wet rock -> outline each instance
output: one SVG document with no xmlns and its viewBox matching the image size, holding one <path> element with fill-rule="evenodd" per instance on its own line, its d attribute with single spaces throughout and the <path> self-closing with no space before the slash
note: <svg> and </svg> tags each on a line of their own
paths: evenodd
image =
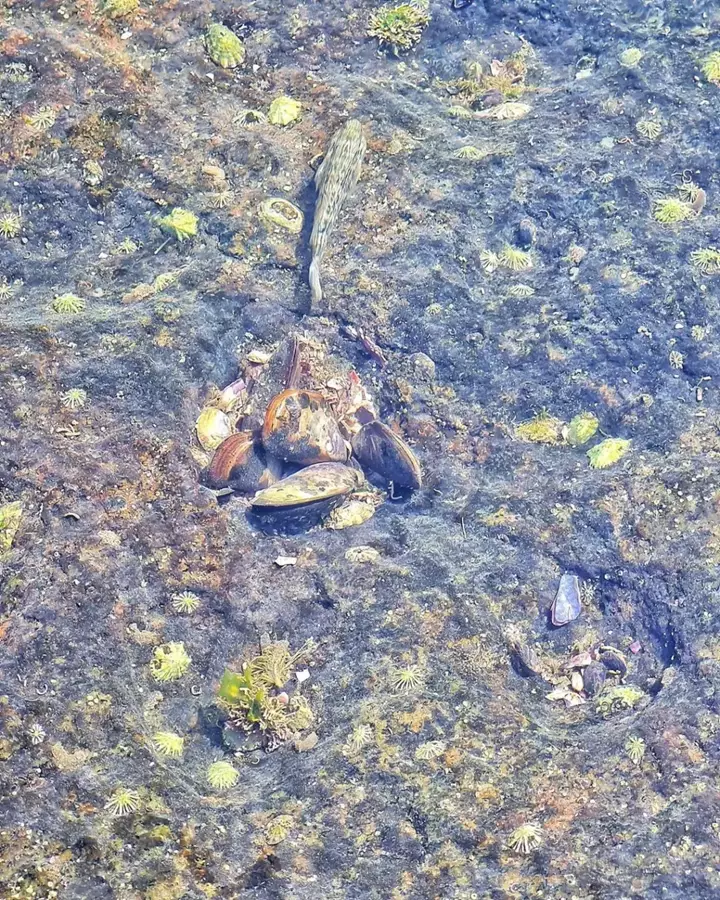
<svg viewBox="0 0 720 900">
<path fill-rule="evenodd" d="M 584 689 L 589 697 L 594 697 L 601 691 L 605 683 L 606 677 L 606 669 L 600 662 L 594 662 L 585 669 L 583 673 L 583 683 Z"/>
</svg>

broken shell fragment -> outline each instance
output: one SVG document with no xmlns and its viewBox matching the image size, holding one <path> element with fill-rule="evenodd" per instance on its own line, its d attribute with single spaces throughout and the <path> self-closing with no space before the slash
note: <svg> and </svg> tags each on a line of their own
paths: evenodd
<svg viewBox="0 0 720 900">
<path fill-rule="evenodd" d="M 200 413 L 195 426 L 198 439 L 202 447 L 206 450 L 215 450 L 232 432 L 232 426 L 229 417 L 221 410 L 215 407 L 206 407 Z"/>
<path fill-rule="evenodd" d="M 274 397 L 267 409 L 262 431 L 262 440 L 265 447 L 272 455 L 287 462 L 293 462 L 306 465 L 327 462 L 344 462 L 348 456 L 348 447 L 333 416 L 320 393 L 291 389 L 282 392 Z"/>
<path fill-rule="evenodd" d="M 262 447 L 256 445 L 253 434 L 249 432 L 240 432 L 225 439 L 217 449 L 210 465 L 205 473 L 205 483 L 213 489 L 231 488 L 236 491 L 250 493 L 270 486 L 280 479 L 280 463 L 271 459 L 267 460 Z"/>
<path fill-rule="evenodd" d="M 567 443 L 573 446 L 580 446 L 584 444 L 593 437 L 599 426 L 599 420 L 592 413 L 586 412 L 582 412 L 574 417 L 564 431 L 563 435 Z"/>
<path fill-rule="evenodd" d="M 291 123 L 299 118 L 301 111 L 301 105 L 298 101 L 286 96 L 281 96 L 273 100 L 270 106 L 268 116 L 268 120 L 272 125 L 284 126 Z"/>
<path fill-rule="evenodd" d="M 561 578 L 559 587 L 551 608 L 551 620 L 553 625 L 557 627 L 565 625 L 579 617 L 581 611 L 580 588 L 578 577 L 569 573 L 564 573 Z"/>
<path fill-rule="evenodd" d="M 378 421 L 372 421 L 363 426 L 353 439 L 353 451 L 358 460 L 364 467 L 373 471 L 398 487 L 406 487 L 419 490 L 422 484 L 422 473 L 419 462 L 408 445 L 387 426 Z"/>
<path fill-rule="evenodd" d="M 267 532 L 296 534 L 315 526 L 336 507 L 341 503 L 344 497 L 360 486 L 363 475 L 355 469 L 335 462 L 312 465 L 293 474 L 256 494 L 252 501 L 252 515 L 262 529 Z"/>
<path fill-rule="evenodd" d="M 372 501 L 357 499 L 352 499 L 339 507 L 333 510 L 328 518 L 327 527 L 332 530 L 340 530 L 349 527 L 357 526 L 362 524 L 373 516 L 377 507 Z"/>
<path fill-rule="evenodd" d="M 584 684 L 583 676 L 578 670 L 574 670 L 571 675 L 571 686 L 572 690 L 578 693 L 582 691 Z"/>
</svg>

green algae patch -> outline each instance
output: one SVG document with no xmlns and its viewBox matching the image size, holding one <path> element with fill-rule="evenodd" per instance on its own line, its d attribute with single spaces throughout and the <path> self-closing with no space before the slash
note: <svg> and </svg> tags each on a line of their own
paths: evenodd
<svg viewBox="0 0 720 900">
<path fill-rule="evenodd" d="M 609 467 L 619 461 L 630 449 L 631 441 L 626 439 L 614 438 L 608 438 L 587 451 L 587 455 L 592 468 L 601 469 Z"/>
<path fill-rule="evenodd" d="M 5 552 L 10 550 L 19 527 L 23 510 L 23 506 L 21 501 L 15 501 L 10 503 L 0 506 L 0 552 Z"/>
<path fill-rule="evenodd" d="M 174 209 L 168 214 L 158 221 L 159 227 L 165 232 L 181 242 L 193 237 L 197 234 L 198 219 L 196 215 L 188 210 L 179 207 Z"/>
</svg>

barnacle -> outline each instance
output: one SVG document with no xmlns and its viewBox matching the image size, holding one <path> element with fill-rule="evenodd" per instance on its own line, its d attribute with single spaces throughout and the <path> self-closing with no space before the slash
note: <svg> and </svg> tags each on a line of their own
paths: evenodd
<svg viewBox="0 0 720 900">
<path fill-rule="evenodd" d="M 428 741 L 418 746 L 415 752 L 415 758 L 418 760 L 432 760 L 441 756 L 447 748 L 446 742 L 438 740 L 436 741 Z"/>
<path fill-rule="evenodd" d="M 176 207 L 169 214 L 159 219 L 158 224 L 161 229 L 181 242 L 197 235 L 198 217 L 190 211 L 182 208 Z"/>
<path fill-rule="evenodd" d="M 467 145 L 460 148 L 453 153 L 453 158 L 457 159 L 473 161 L 481 161 L 491 155 L 490 151 L 484 150 L 471 145 Z"/>
<path fill-rule="evenodd" d="M 38 109 L 36 113 L 25 117 L 25 122 L 32 130 L 40 132 L 48 130 L 55 123 L 57 116 L 56 112 L 49 105 Z"/>
<path fill-rule="evenodd" d="M 651 140 L 654 140 L 658 138 L 662 132 L 662 126 L 658 121 L 651 119 L 641 119 L 636 124 L 636 129 L 639 134 Z"/>
<path fill-rule="evenodd" d="M 228 188 L 210 195 L 209 197 L 208 204 L 212 209 L 224 209 L 231 205 L 234 199 L 234 192 Z"/>
<path fill-rule="evenodd" d="M 484 119 L 490 119 L 500 121 L 515 121 L 522 118 L 530 112 L 532 107 L 526 103 L 514 101 L 508 101 L 488 108 L 477 113 L 477 118 Z"/>
<path fill-rule="evenodd" d="M 394 52 L 410 49 L 420 41 L 423 32 L 429 23 L 430 19 L 427 8 L 427 4 L 419 2 L 408 2 L 393 6 L 387 5 L 381 7 L 371 14 L 368 27 L 368 36 L 377 38 L 381 47 L 386 45 L 392 47 Z"/>
<path fill-rule="evenodd" d="M 656 200 L 653 212 L 654 218 L 658 221 L 664 224 L 675 224 L 686 220 L 692 216 L 694 211 L 690 203 L 673 196 L 666 196 Z"/>
<path fill-rule="evenodd" d="M 514 271 L 520 271 L 532 268 L 532 258 L 530 253 L 506 243 L 498 258 L 501 264 Z"/>
<path fill-rule="evenodd" d="M 259 205 L 259 213 L 260 217 L 266 225 L 277 226 L 292 233 L 297 234 L 302 231 L 303 223 L 303 212 L 296 206 L 283 198 L 268 198 Z"/>
<path fill-rule="evenodd" d="M 83 167 L 83 178 L 86 184 L 90 186 L 98 186 L 102 181 L 104 177 L 104 173 L 99 161 L 92 159 L 86 161 Z"/>
<path fill-rule="evenodd" d="M 173 595 L 171 600 L 174 611 L 179 613 L 190 614 L 196 611 L 200 605 L 200 598 L 195 594 L 189 591 L 185 591 Z"/>
<path fill-rule="evenodd" d="M 448 114 L 453 118 L 472 118 L 472 111 L 467 108 L 467 107 L 459 105 L 454 105 L 448 108 Z"/>
<path fill-rule="evenodd" d="M 669 355 L 669 364 L 671 368 L 676 369 L 682 369 L 684 364 L 684 357 L 682 353 L 676 350 L 672 350 Z"/>
<path fill-rule="evenodd" d="M 523 299 L 529 298 L 535 294 L 535 290 L 532 286 L 524 284 L 516 284 L 509 287 L 507 293 L 514 298 Z"/>
<path fill-rule="evenodd" d="M 213 789 L 220 790 L 226 790 L 233 787 L 237 782 L 239 778 L 239 772 L 232 764 L 225 760 L 218 760 L 208 767 L 206 775 L 208 782 Z"/>
<path fill-rule="evenodd" d="M 633 764 L 638 765 L 644 757 L 646 746 L 645 741 L 638 736 L 633 736 L 629 737 L 624 746 L 624 748 L 629 758 Z"/>
<path fill-rule="evenodd" d="M 150 665 L 151 673 L 156 680 L 166 682 L 178 680 L 185 674 L 191 663 L 191 658 L 187 653 L 183 642 L 170 642 L 155 648 Z"/>
<path fill-rule="evenodd" d="M 514 851 L 524 854 L 528 854 L 539 847 L 542 841 L 542 830 L 540 826 L 534 823 L 525 823 L 514 830 L 508 840 L 508 847 Z"/>
<path fill-rule="evenodd" d="M 643 52 L 638 48 L 632 47 L 623 51 L 619 56 L 619 60 L 622 65 L 627 68 L 636 68 L 643 57 Z"/>
<path fill-rule="evenodd" d="M 104 807 L 114 816 L 123 816 L 139 809 L 141 800 L 140 795 L 137 791 L 123 787 L 119 787 L 113 793 Z"/>
<path fill-rule="evenodd" d="M 78 409 L 84 407 L 87 401 L 87 393 L 84 389 L 78 388 L 71 388 L 61 396 L 61 401 L 64 406 L 70 409 Z"/>
<path fill-rule="evenodd" d="M 14 238 L 20 233 L 22 226 L 22 220 L 20 215 L 12 213 L 7 213 L 0 215 L 0 235 L 6 238 Z"/>
<path fill-rule="evenodd" d="M 599 422 L 596 416 L 588 412 L 582 412 L 575 416 L 564 431 L 564 435 L 566 442 L 572 446 L 580 446 L 584 444 L 593 437 L 599 426 Z"/>
<path fill-rule="evenodd" d="M 54 311 L 60 314 L 76 314 L 82 312 L 86 306 L 86 301 L 72 293 L 66 293 L 57 297 L 52 301 L 51 306 Z"/>
<path fill-rule="evenodd" d="M 543 411 L 530 420 L 516 426 L 514 430 L 515 436 L 522 440 L 537 443 L 549 444 L 553 445 L 561 442 L 562 436 L 563 422 Z"/>
<path fill-rule="evenodd" d="M 597 468 L 602 469 L 610 466 L 621 459 L 628 451 L 630 447 L 631 441 L 626 439 L 616 438 L 608 438 L 587 451 L 587 455 L 592 468 Z"/>
<path fill-rule="evenodd" d="M 13 288 L 4 280 L 0 280 L 0 302 L 9 300 L 13 294 Z"/>
<path fill-rule="evenodd" d="M 704 274 L 716 274 L 720 273 L 720 251 L 714 248 L 701 248 L 691 252 L 690 257 L 691 264 Z"/>
<path fill-rule="evenodd" d="M 390 680 L 392 688 L 398 692 L 410 692 L 416 689 L 422 685 L 424 676 L 423 670 L 418 666 L 414 665 L 410 665 L 405 667 L 400 667 L 393 669 L 390 673 Z"/>
<path fill-rule="evenodd" d="M 172 732 L 163 731 L 153 734 L 153 745 L 157 752 L 164 756 L 177 758 L 182 756 L 184 748 L 184 738 Z"/>
<path fill-rule="evenodd" d="M 703 61 L 702 66 L 702 71 L 707 80 L 711 83 L 720 85 L 720 51 L 714 51 L 707 56 Z"/>
<path fill-rule="evenodd" d="M 205 45 L 210 59 L 217 65 L 223 68 L 235 68 L 243 62 L 245 57 L 245 48 L 242 42 L 228 27 L 218 23 L 213 23 L 208 26 L 205 36 Z"/>
<path fill-rule="evenodd" d="M 139 6 L 139 0 L 104 0 L 101 5 L 101 13 L 112 19 L 118 19 L 129 15 L 137 10 Z"/>
<path fill-rule="evenodd" d="M 273 100 L 270 106 L 268 114 L 268 120 L 272 125 L 286 126 L 299 118 L 301 111 L 301 105 L 298 101 L 286 96 L 281 96 Z"/>
</svg>

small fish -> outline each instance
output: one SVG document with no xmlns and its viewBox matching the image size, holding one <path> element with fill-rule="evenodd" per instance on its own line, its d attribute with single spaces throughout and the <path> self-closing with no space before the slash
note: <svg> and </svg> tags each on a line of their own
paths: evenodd
<svg viewBox="0 0 720 900">
<path fill-rule="evenodd" d="M 578 577 L 569 573 L 565 573 L 561 576 L 559 587 L 551 608 L 551 616 L 552 624 L 557 627 L 562 626 L 578 618 L 581 611 L 580 590 Z"/>
<path fill-rule="evenodd" d="M 336 223 L 340 211 L 347 197 L 357 182 L 366 148 L 366 143 L 361 124 L 357 119 L 351 119 L 333 136 L 324 159 L 315 176 L 315 182 L 318 195 L 310 244 L 312 259 L 309 274 L 312 303 L 318 303 L 322 298 L 322 290 L 320 280 L 320 266 L 326 250 L 328 238 Z"/>
</svg>

